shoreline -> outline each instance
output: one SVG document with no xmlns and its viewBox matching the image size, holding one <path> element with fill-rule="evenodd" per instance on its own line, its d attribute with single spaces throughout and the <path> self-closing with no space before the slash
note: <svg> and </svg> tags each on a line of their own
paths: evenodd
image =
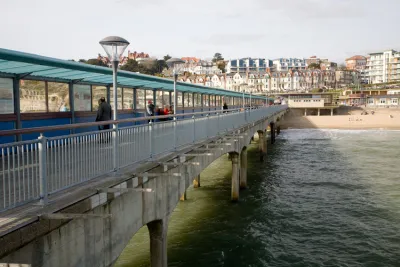
<svg viewBox="0 0 400 267">
<path fill-rule="evenodd" d="M 280 124 L 282 130 L 291 129 L 327 129 L 350 130 L 400 130 L 400 112 L 390 113 L 392 114 L 358 115 L 345 115 L 323 116 L 303 116 L 296 112 L 289 112 Z"/>
</svg>

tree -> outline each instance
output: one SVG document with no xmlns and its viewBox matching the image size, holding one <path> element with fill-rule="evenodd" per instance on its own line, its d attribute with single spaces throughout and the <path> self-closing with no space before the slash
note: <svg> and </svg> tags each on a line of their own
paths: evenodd
<svg viewBox="0 0 400 267">
<path fill-rule="evenodd" d="M 90 59 L 85 62 L 84 63 L 92 65 L 102 66 L 104 67 L 108 67 L 107 64 L 106 64 L 102 61 L 96 58 L 91 58 L 93 59 Z"/>
<path fill-rule="evenodd" d="M 167 55 L 163 57 L 163 58 L 165 62 L 171 58 L 171 57 L 168 53 Z"/>
<path fill-rule="evenodd" d="M 308 68 L 311 69 L 320 69 L 320 63 L 310 63 L 312 64 L 308 65 Z"/>
<path fill-rule="evenodd" d="M 128 59 L 127 63 L 121 67 L 121 71 L 122 70 L 133 72 L 139 72 L 140 68 L 138 62 L 136 60 L 132 59 Z"/>
<path fill-rule="evenodd" d="M 213 58 L 212 61 L 213 62 L 215 63 L 219 61 L 223 61 L 224 59 L 221 54 L 222 53 L 215 53 Z"/>
<path fill-rule="evenodd" d="M 226 65 L 224 61 L 221 61 L 217 63 L 217 67 L 223 72 L 221 73 L 225 73 L 225 69 Z"/>
</svg>

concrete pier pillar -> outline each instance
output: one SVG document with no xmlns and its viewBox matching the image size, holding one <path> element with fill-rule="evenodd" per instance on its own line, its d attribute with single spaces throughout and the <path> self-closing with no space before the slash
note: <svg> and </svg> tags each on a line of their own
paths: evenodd
<svg viewBox="0 0 400 267">
<path fill-rule="evenodd" d="M 167 241 L 168 219 L 166 218 L 162 220 L 153 221 L 147 224 L 150 236 L 150 249 L 151 267 L 168 267 L 167 258 Z"/>
<path fill-rule="evenodd" d="M 305 109 L 304 116 L 307 116 L 307 109 Z"/>
<path fill-rule="evenodd" d="M 318 116 L 320 116 L 320 109 L 318 109 Z"/>
<path fill-rule="evenodd" d="M 279 135 L 280 135 L 280 129 L 281 131 L 280 126 L 279 124 L 277 127 L 276 134 Z"/>
<path fill-rule="evenodd" d="M 245 189 L 247 186 L 247 148 L 245 147 L 242 151 L 240 155 L 240 189 Z"/>
<path fill-rule="evenodd" d="M 266 154 L 266 133 L 265 135 L 264 131 L 258 131 L 259 139 L 259 145 L 260 161 L 263 161 Z M 272 129 L 274 128 L 271 128 L 271 139 L 272 137 Z"/>
<path fill-rule="evenodd" d="M 200 186 L 200 174 L 194 178 L 193 183 L 193 187 L 195 188 L 199 188 Z"/>
<path fill-rule="evenodd" d="M 333 108 L 331 108 L 331 116 L 333 116 Z"/>
<path fill-rule="evenodd" d="M 231 200 L 235 202 L 239 200 L 239 155 L 236 153 L 229 153 L 231 154 L 232 164 L 232 177 L 231 196 Z"/>
<path fill-rule="evenodd" d="M 271 144 L 274 144 L 275 142 L 275 126 L 273 122 L 270 127 L 271 129 L 271 139 L 270 137 L 271 141 Z"/>
</svg>

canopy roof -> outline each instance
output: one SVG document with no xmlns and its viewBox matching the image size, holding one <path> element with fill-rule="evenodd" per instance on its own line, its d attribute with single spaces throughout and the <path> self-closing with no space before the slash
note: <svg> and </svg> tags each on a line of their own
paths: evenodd
<svg viewBox="0 0 400 267">
<path fill-rule="evenodd" d="M 44 80 L 60 82 L 71 82 L 85 84 L 91 84 L 112 85 L 113 81 L 113 72 L 111 68 L 96 66 L 78 62 L 58 59 L 32 54 L 0 48 L 0 76 L 11 76 L 29 79 Z M 118 73 L 118 86 L 123 87 L 153 89 L 169 91 L 173 91 L 173 80 L 147 75 L 119 70 Z M 222 89 L 192 84 L 181 82 L 177 82 L 177 91 L 183 92 L 208 94 L 229 96 L 242 98 L 243 94 L 239 92 L 234 92 Z M 254 98 L 264 99 L 264 97 L 252 96 Z M 245 94 L 246 98 L 251 95 Z"/>
</svg>

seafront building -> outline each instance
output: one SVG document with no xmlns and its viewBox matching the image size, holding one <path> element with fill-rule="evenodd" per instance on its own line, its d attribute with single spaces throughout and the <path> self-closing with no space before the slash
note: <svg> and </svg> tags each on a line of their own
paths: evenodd
<svg viewBox="0 0 400 267">
<path fill-rule="evenodd" d="M 368 58 L 366 67 L 367 71 L 367 75 L 368 83 L 376 84 L 377 83 L 384 83 L 389 82 L 400 81 L 400 52 L 393 50 L 389 50 L 381 52 L 370 53 Z"/>
<path fill-rule="evenodd" d="M 226 73 L 237 73 L 256 72 L 266 72 L 268 68 L 272 68 L 272 61 L 264 58 L 252 58 L 248 57 L 248 58 L 233 59 L 229 60 L 228 61 L 226 65 Z"/>
</svg>

